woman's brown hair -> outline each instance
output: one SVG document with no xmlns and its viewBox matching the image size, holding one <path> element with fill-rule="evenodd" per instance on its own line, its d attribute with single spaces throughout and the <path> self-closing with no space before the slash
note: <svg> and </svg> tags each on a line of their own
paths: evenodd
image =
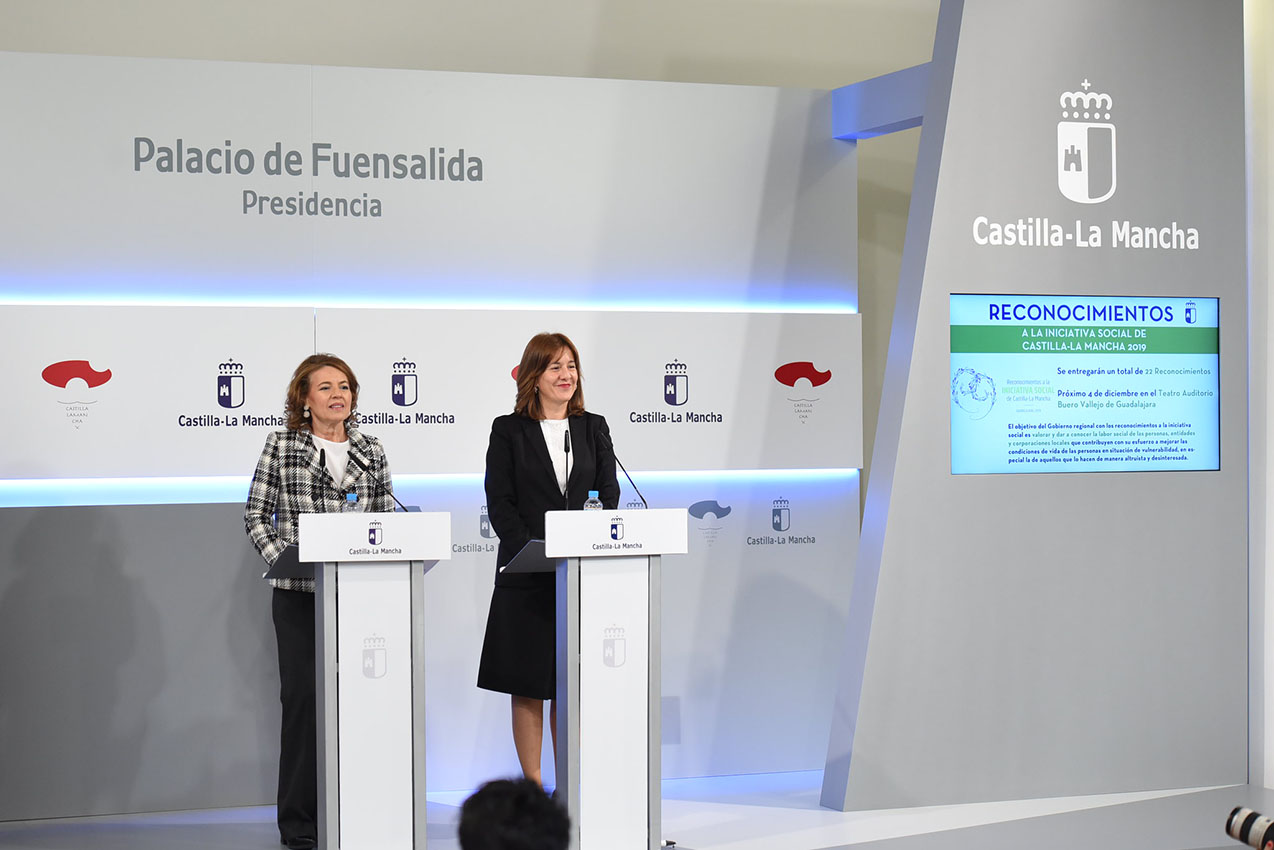
<svg viewBox="0 0 1274 850">
<path fill-rule="evenodd" d="M 578 350 L 568 337 L 560 333 L 542 333 L 534 336 L 529 340 L 524 350 L 517 374 L 517 393 L 514 412 L 536 420 L 543 420 L 544 414 L 537 391 L 538 381 L 564 347 L 569 350 L 576 366 L 577 384 L 575 391 L 567 406 L 567 417 L 581 415 L 585 410 L 582 387 L 583 379 Z"/>
<path fill-rule="evenodd" d="M 287 416 L 287 429 L 292 430 L 310 430 L 310 420 L 304 416 L 305 400 L 310 390 L 310 376 L 319 369 L 328 365 L 342 372 L 348 380 L 351 394 L 349 415 L 344 419 L 347 428 L 354 422 L 357 406 L 359 387 L 358 381 L 349 366 L 340 358 L 332 354 L 320 353 L 305 358 L 296 369 L 288 385 L 285 397 L 285 412 Z"/>
</svg>

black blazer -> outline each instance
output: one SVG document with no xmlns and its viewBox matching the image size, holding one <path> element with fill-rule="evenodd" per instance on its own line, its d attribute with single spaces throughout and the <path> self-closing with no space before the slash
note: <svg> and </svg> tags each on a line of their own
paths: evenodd
<svg viewBox="0 0 1274 850">
<path fill-rule="evenodd" d="M 532 539 L 543 539 L 545 532 L 545 511 L 564 509 L 565 501 L 559 488 L 540 422 L 519 414 L 508 414 L 493 421 L 486 461 L 485 488 L 490 522 L 500 541 L 497 556 L 497 568 L 506 564 Z M 589 490 L 597 490 L 605 508 L 612 510 L 618 506 L 620 491 L 616 476 L 616 464 L 605 419 L 597 414 L 586 413 L 569 419 L 571 438 L 570 472 L 568 479 L 569 509 L 581 510 Z M 496 570 L 496 586 L 553 586 L 553 574 L 503 574 Z"/>
</svg>

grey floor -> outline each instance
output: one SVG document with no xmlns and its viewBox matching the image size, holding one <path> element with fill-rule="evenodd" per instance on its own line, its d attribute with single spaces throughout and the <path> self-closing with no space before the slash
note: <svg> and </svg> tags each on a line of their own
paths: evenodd
<svg viewBox="0 0 1274 850">
<path fill-rule="evenodd" d="M 798 841 L 776 841 L 774 850 L 1026 850 L 1219 850 L 1244 846 L 1224 835 L 1225 820 L 1233 806 L 1241 805 L 1264 812 L 1274 812 L 1274 792 L 1258 787 L 1238 786 L 1067 813 L 829 848 L 802 848 Z M 207 850 L 273 850 L 279 846 L 271 807 L 243 809 L 0 823 L 0 848 L 7 850 Z M 428 807 L 429 850 L 457 850 L 454 806 L 430 803 Z M 712 848 L 685 848 L 681 850 L 708 850 Z"/>
<path fill-rule="evenodd" d="M 275 811 L 273 806 L 231 809 L 32 821 L 0 822 L 0 847 L 4 850 L 282 850 L 274 819 Z M 459 850 L 455 827 L 458 812 L 455 806 L 431 803 L 427 805 L 428 850 Z"/>
<path fill-rule="evenodd" d="M 947 850 L 1118 850 L 1233 850 L 1245 846 L 1225 835 L 1225 822 L 1232 808 L 1241 805 L 1263 812 L 1274 812 L 1274 792 L 1259 787 L 1237 786 L 1225 788 L 975 827 L 830 848 L 825 850 L 916 850 L 936 848 Z"/>
</svg>

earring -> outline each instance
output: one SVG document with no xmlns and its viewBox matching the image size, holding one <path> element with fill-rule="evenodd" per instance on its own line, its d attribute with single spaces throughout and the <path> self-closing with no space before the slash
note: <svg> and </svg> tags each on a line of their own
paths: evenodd
<svg viewBox="0 0 1274 850">
<path fill-rule="evenodd" d="M 538 395 L 539 390 L 537 385 L 535 388 L 534 386 L 534 393 Z"/>
<path fill-rule="evenodd" d="M 305 406 L 303 410 L 303 418 L 310 418 L 310 411 L 308 407 L 309 406 Z"/>
</svg>

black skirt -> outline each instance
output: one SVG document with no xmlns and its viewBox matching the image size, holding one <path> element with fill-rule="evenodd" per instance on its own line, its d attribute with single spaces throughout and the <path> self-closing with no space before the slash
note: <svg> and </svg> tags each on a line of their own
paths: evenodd
<svg viewBox="0 0 1274 850">
<path fill-rule="evenodd" d="M 497 586 L 493 589 L 478 674 L 478 687 L 523 697 L 545 700 L 556 698 L 556 637 L 555 630 L 556 592 L 554 584 L 547 587 L 511 587 Z"/>
</svg>

